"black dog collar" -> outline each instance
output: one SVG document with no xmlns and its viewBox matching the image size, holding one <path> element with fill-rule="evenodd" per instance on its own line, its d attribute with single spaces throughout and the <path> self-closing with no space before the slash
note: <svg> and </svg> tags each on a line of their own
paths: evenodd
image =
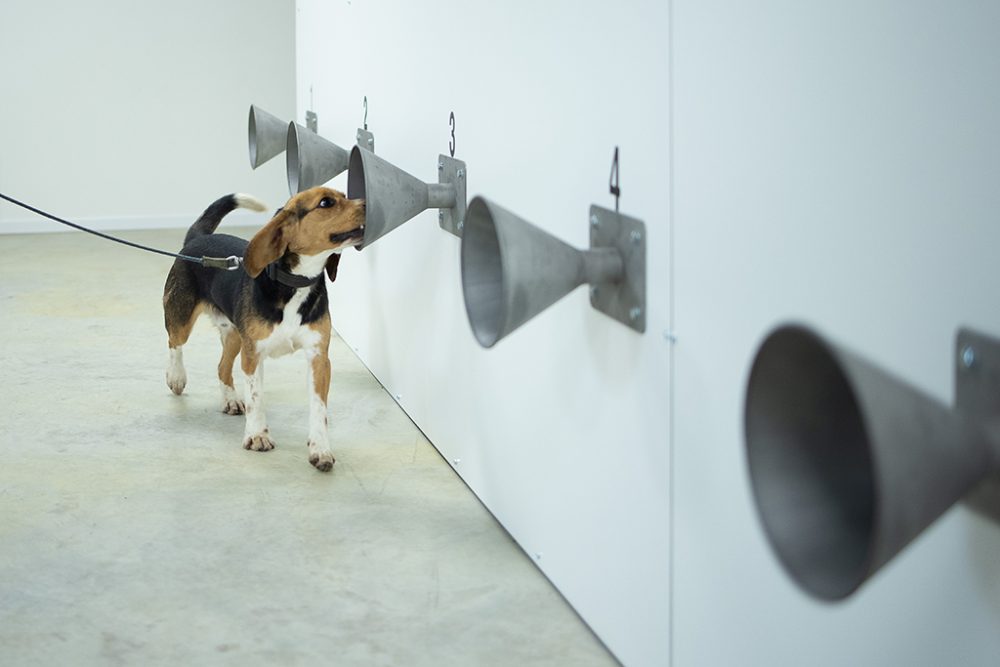
<svg viewBox="0 0 1000 667">
<path fill-rule="evenodd" d="M 265 272 L 269 278 L 279 283 L 290 287 L 297 288 L 309 287 L 323 278 L 322 272 L 317 276 L 311 278 L 286 272 L 278 267 L 276 263 L 272 263 L 266 267 Z"/>
</svg>

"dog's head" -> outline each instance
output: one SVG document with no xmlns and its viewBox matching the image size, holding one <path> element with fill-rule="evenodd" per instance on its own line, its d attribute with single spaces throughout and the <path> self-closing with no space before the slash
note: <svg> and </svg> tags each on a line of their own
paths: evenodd
<svg viewBox="0 0 1000 667">
<path fill-rule="evenodd" d="M 339 251 L 346 248 L 359 245 L 364 239 L 365 205 L 364 200 L 348 200 L 343 193 L 326 187 L 314 187 L 292 197 L 251 240 L 245 252 L 243 265 L 248 274 L 255 278 L 270 264 L 288 253 L 293 253 L 301 258 L 329 254 L 326 264 L 326 271 L 331 280 L 335 279 L 340 256 Z"/>
</svg>

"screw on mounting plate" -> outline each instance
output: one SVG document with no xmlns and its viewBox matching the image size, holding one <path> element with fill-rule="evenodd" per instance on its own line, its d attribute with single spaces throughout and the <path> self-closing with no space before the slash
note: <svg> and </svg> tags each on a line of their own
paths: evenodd
<svg viewBox="0 0 1000 667">
<path fill-rule="evenodd" d="M 967 345 L 963 349 L 961 353 L 961 360 L 963 365 L 967 370 L 974 366 L 976 359 L 975 351 L 972 347 Z"/>
</svg>

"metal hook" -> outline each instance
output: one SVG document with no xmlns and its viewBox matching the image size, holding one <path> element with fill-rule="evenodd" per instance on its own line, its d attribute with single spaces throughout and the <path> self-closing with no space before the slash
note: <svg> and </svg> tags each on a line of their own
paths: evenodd
<svg viewBox="0 0 1000 667">
<path fill-rule="evenodd" d="M 363 101 L 364 108 L 364 112 L 363 129 L 366 130 L 368 129 L 367 119 L 368 111 L 368 107 L 367 96 L 364 96 Z"/>
</svg>

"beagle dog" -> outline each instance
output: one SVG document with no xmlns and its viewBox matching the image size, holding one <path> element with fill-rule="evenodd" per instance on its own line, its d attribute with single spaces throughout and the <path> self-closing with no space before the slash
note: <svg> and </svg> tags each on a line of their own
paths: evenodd
<svg viewBox="0 0 1000 667">
<path fill-rule="evenodd" d="M 218 257 L 243 256 L 243 271 L 225 271 L 176 259 L 166 279 L 163 298 L 165 325 L 168 334 L 169 360 L 165 381 L 174 394 L 181 395 L 187 382 L 182 353 L 198 315 L 207 314 L 219 331 L 223 348 L 218 370 L 222 393 L 222 411 L 230 415 L 245 414 L 244 449 L 261 452 L 275 448 L 266 423 L 262 399 L 262 367 L 264 358 L 284 355 L 300 349 L 305 351 L 311 392 L 308 446 L 309 462 L 320 471 L 330 471 L 335 460 L 329 447 L 327 435 L 327 400 L 330 378 L 329 348 L 331 324 L 324 272 L 334 281 L 342 250 L 363 243 L 365 211 L 364 200 L 348 200 L 342 192 L 319 186 L 293 196 L 249 242 L 234 236 L 213 233 L 225 215 L 237 208 L 265 210 L 259 201 L 243 193 L 224 196 L 208 207 L 187 233 L 181 254 Z M 232 371 L 237 355 L 246 378 L 245 399 L 241 400 L 235 390 Z"/>
</svg>

